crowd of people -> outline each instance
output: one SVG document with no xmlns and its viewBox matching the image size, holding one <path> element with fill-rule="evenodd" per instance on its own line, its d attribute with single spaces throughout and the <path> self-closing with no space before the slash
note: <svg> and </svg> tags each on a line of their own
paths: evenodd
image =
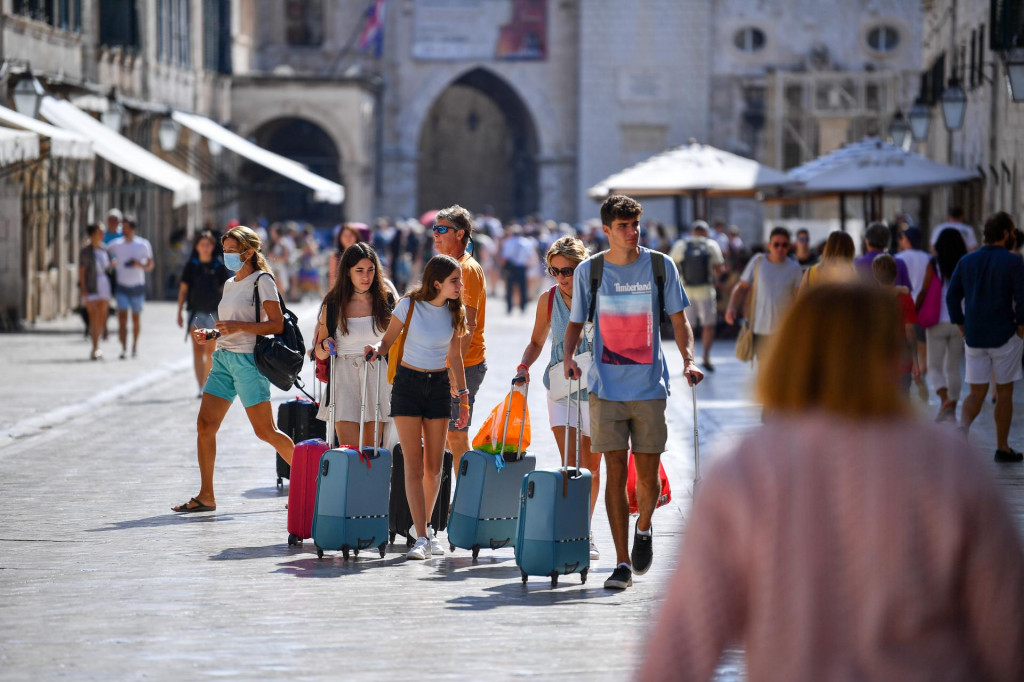
<svg viewBox="0 0 1024 682">
<path fill-rule="evenodd" d="M 446 551 L 429 521 L 439 493 L 443 451 L 468 452 L 475 397 L 488 374 L 485 338 L 487 296 L 502 294 L 509 315 L 533 302 L 534 323 L 517 367 L 494 367 L 506 379 L 532 381 L 540 371 L 554 440 L 592 473 L 592 513 L 602 478 L 615 559 L 604 587 L 622 591 L 650 569 L 654 556 L 653 513 L 660 493 L 659 464 L 667 445 L 666 409 L 670 383 L 664 338 L 682 354 L 685 382 L 695 386 L 716 369 L 710 352 L 718 329 L 749 325 L 764 424 L 715 462 L 695 499 L 677 569 L 643 660 L 640 679 L 709 679 L 725 646 L 741 639 L 751 675 L 803 680 L 834 677 L 1020 679 L 1024 672 L 1024 555 L 1019 534 L 981 460 L 972 456 L 965 437 L 991 392 L 995 401 L 996 463 L 1024 461 L 1010 442 L 1014 382 L 1024 377 L 1024 236 L 1005 212 L 988 217 L 978 238 L 957 208 L 933 231 L 926 250 L 923 232 L 905 222 L 867 226 L 860 255 L 851 235 L 837 230 L 815 249 L 806 230 L 771 229 L 764 249 L 750 249 L 721 221 L 697 221 L 675 241 L 660 224 L 641 225 L 642 206 L 630 197 L 614 196 L 602 204 L 600 221 L 580 228 L 532 221 L 504 226 L 488 213 L 475 217 L 458 205 L 436 212 L 427 232 L 410 224 L 340 225 L 329 253 L 318 253 L 312 233 L 298 243 L 281 225 L 263 231 L 233 224 L 222 236 L 200 232 L 180 280 L 178 321 L 192 339 L 201 399 L 196 432 L 201 489 L 174 512 L 213 512 L 217 432 L 235 397 L 240 397 L 256 435 L 290 462 L 295 443 L 274 424 L 268 382 L 252 360 L 256 336 L 280 332 L 286 291 L 314 294 L 322 300 L 311 350 L 321 360 L 335 355 L 334 385 L 356 385 L 363 364 L 401 353 L 393 381 L 380 387 L 381 427 L 392 422 L 405 455 L 405 489 L 416 535 L 408 559 L 427 560 Z M 112 294 L 126 313 L 135 310 L 132 286 L 147 265 L 130 227 L 107 249 L 98 224 L 83 251 L 81 282 L 95 348 Z M 359 390 L 339 392 L 333 426 L 341 442 L 356 442 L 360 429 Z M 635 460 L 639 514 L 630 534 L 626 484 L 629 455 Z M 916 386 L 918 398 L 939 397 L 935 424 L 922 423 L 910 399 Z M 563 403 L 569 377 L 583 375 L 579 419 Z M 694 329 L 700 332 L 702 356 L 697 360 Z M 591 535 L 591 558 L 601 557 Z"/>
</svg>

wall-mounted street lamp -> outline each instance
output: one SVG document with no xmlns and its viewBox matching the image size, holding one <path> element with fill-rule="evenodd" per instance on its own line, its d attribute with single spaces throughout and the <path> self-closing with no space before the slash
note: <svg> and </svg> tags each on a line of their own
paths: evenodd
<svg viewBox="0 0 1024 682">
<path fill-rule="evenodd" d="M 125 117 L 125 109 L 123 105 L 115 99 L 111 98 L 109 104 L 107 111 L 103 112 L 100 117 L 102 123 L 117 133 L 121 132 Z"/>
<path fill-rule="evenodd" d="M 909 124 L 914 142 L 924 142 L 927 138 L 930 125 L 931 111 L 923 99 L 919 97 L 911 108 L 908 114 Z"/>
<path fill-rule="evenodd" d="M 13 98 L 16 111 L 21 114 L 32 118 L 37 118 L 42 100 L 46 93 L 38 79 L 32 76 L 29 76 L 18 81 L 13 90 Z"/>
<path fill-rule="evenodd" d="M 1024 102 L 1024 49 L 1016 44 L 1014 48 L 1003 53 L 1003 59 L 1006 72 L 1006 79 L 1010 97 L 1013 102 Z"/>
<path fill-rule="evenodd" d="M 170 152 L 175 150 L 178 144 L 180 136 L 180 124 L 167 116 L 160 121 L 158 132 L 159 143 L 163 151 Z"/>
<path fill-rule="evenodd" d="M 897 110 L 889 126 L 889 134 L 892 139 L 895 146 L 903 148 L 907 139 L 911 132 L 910 126 L 907 122 L 901 110 Z"/>
<path fill-rule="evenodd" d="M 221 144 L 213 139 L 207 138 L 207 144 L 210 155 L 215 158 L 219 157 L 223 150 L 223 148 Z"/>
<path fill-rule="evenodd" d="M 967 96 L 960 84 L 959 79 L 954 76 L 950 79 L 947 87 L 940 97 L 941 108 L 946 128 L 951 132 L 960 130 L 964 122 L 967 100 Z"/>
</svg>

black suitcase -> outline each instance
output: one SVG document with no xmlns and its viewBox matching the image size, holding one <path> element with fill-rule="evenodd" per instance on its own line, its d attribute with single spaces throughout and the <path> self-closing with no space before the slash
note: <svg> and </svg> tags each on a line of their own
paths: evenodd
<svg viewBox="0 0 1024 682">
<path fill-rule="evenodd" d="M 389 540 L 392 544 L 397 536 L 405 536 L 407 546 L 414 544 L 415 538 L 410 537 L 408 532 L 413 523 L 407 499 L 404 472 L 404 458 L 400 444 L 395 444 L 392 454 L 391 492 L 389 506 Z M 444 530 L 447 526 L 449 507 L 451 501 L 453 456 L 447 449 L 443 456 L 440 485 L 437 500 L 429 524 L 436 531 Z"/>
<path fill-rule="evenodd" d="M 326 424 L 317 418 L 318 404 L 301 397 L 287 401 L 279 405 L 277 419 L 278 428 L 292 439 L 294 443 L 316 438 L 326 440 Z M 277 487 L 283 490 L 283 479 L 290 479 L 290 466 L 280 455 L 276 453 Z"/>
</svg>

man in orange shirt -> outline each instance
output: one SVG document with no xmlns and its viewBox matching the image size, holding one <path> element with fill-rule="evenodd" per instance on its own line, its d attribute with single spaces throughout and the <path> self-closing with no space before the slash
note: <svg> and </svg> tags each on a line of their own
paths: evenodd
<svg viewBox="0 0 1024 682">
<path fill-rule="evenodd" d="M 432 228 L 435 250 L 439 253 L 451 256 L 460 262 L 463 283 L 462 298 L 465 308 L 468 334 L 462 338 L 462 352 L 464 360 L 470 415 L 464 427 L 458 430 L 453 420 L 449 425 L 447 446 L 454 456 L 454 471 L 458 471 L 462 455 L 470 449 L 469 429 L 472 419 L 475 396 L 486 374 L 484 331 L 486 300 L 486 283 L 483 268 L 466 250 L 472 231 L 472 217 L 468 210 L 458 205 L 438 211 Z"/>
</svg>

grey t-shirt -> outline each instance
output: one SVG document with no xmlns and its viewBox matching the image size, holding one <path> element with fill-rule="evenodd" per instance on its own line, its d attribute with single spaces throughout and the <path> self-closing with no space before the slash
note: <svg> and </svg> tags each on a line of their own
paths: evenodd
<svg viewBox="0 0 1024 682">
<path fill-rule="evenodd" d="M 754 319 L 753 330 L 755 334 L 764 335 L 774 333 L 801 280 L 802 270 L 797 262 L 787 257 L 783 263 L 772 263 L 762 254 L 758 254 L 748 263 L 741 276 L 741 280 L 753 286 L 754 271 L 758 261 L 760 263 L 753 315 Z"/>
</svg>

